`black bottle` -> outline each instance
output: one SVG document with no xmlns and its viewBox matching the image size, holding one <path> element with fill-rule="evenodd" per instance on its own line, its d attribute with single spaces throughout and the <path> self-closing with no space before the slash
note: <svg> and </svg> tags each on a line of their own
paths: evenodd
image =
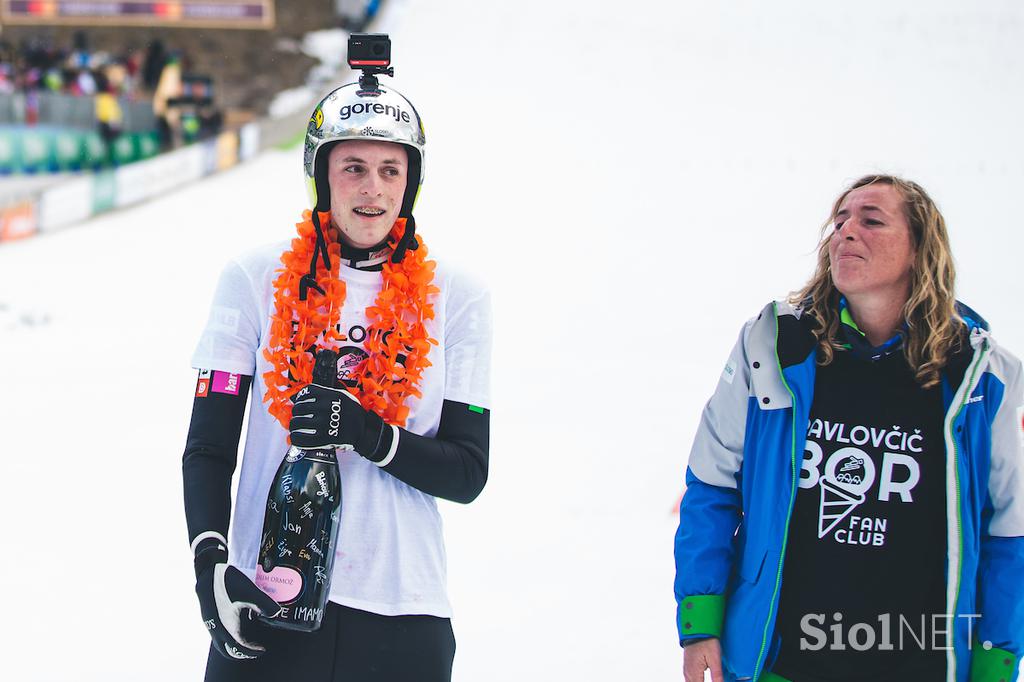
<svg viewBox="0 0 1024 682">
<path fill-rule="evenodd" d="M 269 491 L 256 573 L 256 584 L 283 607 L 276 617 L 259 616 L 260 620 L 275 627 L 311 632 L 319 629 L 328 597 L 340 520 L 342 490 L 335 448 L 303 449 L 291 446 L 277 471 Z M 337 378 L 337 352 L 325 349 L 317 351 L 312 382 L 323 386 L 340 387 Z"/>
</svg>

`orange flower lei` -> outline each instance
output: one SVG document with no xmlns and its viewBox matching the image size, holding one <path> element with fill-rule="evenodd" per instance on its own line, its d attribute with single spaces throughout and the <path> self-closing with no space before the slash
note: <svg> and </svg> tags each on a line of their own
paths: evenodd
<svg viewBox="0 0 1024 682">
<path fill-rule="evenodd" d="M 369 321 L 365 346 L 368 356 L 355 369 L 356 388 L 350 390 L 365 408 L 378 414 L 389 424 L 404 426 L 410 411 L 405 404 L 408 395 L 423 397 L 418 388 L 424 369 L 432 364 L 427 358 L 430 346 L 438 342 L 427 334 L 424 321 L 435 317 L 429 297 L 441 291 L 432 284 L 436 262 L 426 260 L 427 249 L 418 236 L 420 244 L 417 250 L 407 250 L 401 263 L 386 262 L 383 267 L 383 285 L 373 305 L 365 309 Z M 312 351 L 319 341 L 321 346 L 335 348 L 347 338 L 337 330 L 346 294 L 345 282 L 339 278 L 340 246 L 331 230 L 325 230 L 332 271 L 318 267 L 316 281 L 323 294 L 311 287 L 305 301 L 298 300 L 299 282 L 307 273 L 316 242 L 316 234 L 311 212 L 307 210 L 297 227 L 299 236 L 291 241 L 291 250 L 282 253 L 280 274 L 274 282 L 275 309 L 270 328 L 270 338 L 264 356 L 273 368 L 263 375 L 269 412 L 288 430 L 293 405 L 289 400 L 302 386 L 311 382 L 314 357 Z M 405 218 L 397 220 L 389 235 L 389 244 L 393 249 L 404 232 Z M 319 213 L 320 225 L 329 226 L 330 213 Z M 399 353 L 405 356 L 404 362 L 398 363 Z"/>
</svg>

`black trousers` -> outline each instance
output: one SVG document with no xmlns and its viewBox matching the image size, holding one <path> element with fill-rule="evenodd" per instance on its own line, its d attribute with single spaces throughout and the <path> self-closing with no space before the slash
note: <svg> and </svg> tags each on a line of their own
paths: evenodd
<svg viewBox="0 0 1024 682">
<path fill-rule="evenodd" d="M 243 635 L 264 646 L 267 651 L 256 660 L 230 660 L 210 647 L 205 682 L 450 682 L 456 644 L 449 619 L 423 615 L 383 616 L 328 602 L 321 628 L 315 633 L 304 633 L 268 627 L 254 620 L 243 631 Z"/>
</svg>

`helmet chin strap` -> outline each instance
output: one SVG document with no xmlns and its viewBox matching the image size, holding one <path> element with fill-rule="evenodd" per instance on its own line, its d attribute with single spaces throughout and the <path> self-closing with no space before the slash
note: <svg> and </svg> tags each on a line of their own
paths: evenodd
<svg viewBox="0 0 1024 682">
<path fill-rule="evenodd" d="M 394 252 L 391 259 L 393 263 L 400 263 L 406 255 L 407 250 L 416 250 L 420 247 L 415 235 L 416 223 L 413 212 L 422 174 L 422 157 L 419 152 L 406 147 L 409 158 L 410 165 L 405 192 L 399 214 L 399 219 L 405 219 L 405 227 L 402 235 L 396 244 Z"/>
<path fill-rule="evenodd" d="M 316 234 L 316 242 L 310 264 L 310 271 L 300 279 L 299 288 L 299 301 L 307 300 L 309 287 L 315 289 L 322 295 L 326 295 L 324 291 L 316 282 L 318 256 L 322 258 L 326 271 L 331 272 L 331 266 L 327 243 L 319 217 L 319 213 L 315 207 L 312 213 L 312 221 L 314 225 Z"/>
<path fill-rule="evenodd" d="M 405 217 L 406 221 L 403 234 L 396 245 L 394 252 L 391 259 L 393 263 L 400 263 L 403 259 L 407 250 L 416 250 L 420 247 L 415 235 L 415 220 L 411 213 Z"/>
</svg>

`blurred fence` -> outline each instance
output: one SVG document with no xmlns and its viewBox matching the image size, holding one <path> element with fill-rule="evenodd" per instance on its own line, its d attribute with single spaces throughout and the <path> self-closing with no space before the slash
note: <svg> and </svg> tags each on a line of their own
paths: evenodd
<svg viewBox="0 0 1024 682">
<path fill-rule="evenodd" d="M 155 156 L 159 150 L 159 135 L 155 132 L 122 133 L 112 144 L 109 150 L 98 132 L 48 127 L 0 127 L 0 175 L 91 170 L 98 170 L 107 165 L 119 166 Z"/>
<path fill-rule="evenodd" d="M 95 96 L 78 96 L 47 92 L 0 94 L 0 125 L 23 125 L 29 122 L 83 130 L 96 129 Z M 118 98 L 123 118 L 121 129 L 126 132 L 145 132 L 155 130 L 156 124 L 151 101 L 136 101 Z"/>
</svg>

